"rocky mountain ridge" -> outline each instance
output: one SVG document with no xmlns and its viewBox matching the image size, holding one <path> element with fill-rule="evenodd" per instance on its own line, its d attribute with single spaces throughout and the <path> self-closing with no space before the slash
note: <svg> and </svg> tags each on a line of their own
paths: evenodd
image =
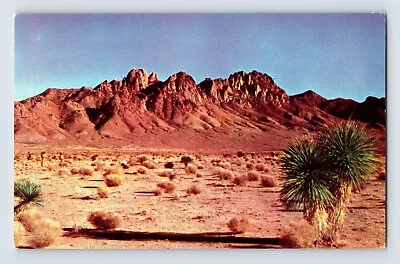
<svg viewBox="0 0 400 264">
<path fill-rule="evenodd" d="M 242 71 L 231 74 L 228 78 L 207 79 L 197 84 L 191 76 L 183 72 L 179 72 L 160 82 L 156 73 L 149 74 L 143 69 L 133 69 L 121 80 L 104 81 L 92 89 L 85 87 L 77 89 L 60 89 L 50 88 L 36 96 L 14 103 L 14 134 L 16 143 L 43 144 L 112 145 L 130 145 L 172 147 L 180 146 L 207 147 L 220 143 L 225 146 L 232 145 L 235 141 L 246 146 L 266 147 L 265 140 L 288 140 L 293 132 L 306 134 L 317 130 L 324 125 L 342 119 L 356 119 L 378 129 L 383 130 L 386 123 L 386 102 L 384 98 L 369 97 L 363 103 L 342 99 L 328 100 L 311 91 L 289 97 L 285 91 L 276 85 L 272 77 L 266 74 L 255 71 L 247 73 Z"/>
</svg>

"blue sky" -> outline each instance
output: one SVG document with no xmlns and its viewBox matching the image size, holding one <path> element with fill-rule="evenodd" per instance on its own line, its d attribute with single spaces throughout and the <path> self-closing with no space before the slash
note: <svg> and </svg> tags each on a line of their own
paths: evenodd
<svg viewBox="0 0 400 264">
<path fill-rule="evenodd" d="M 310 89 L 327 98 L 343 97 L 362 101 L 369 95 L 380 97 L 385 96 L 385 17 L 380 14 L 184 14 L 88 15 L 53 15 L 25 14 L 15 16 L 15 99 L 20 100 L 39 93 L 50 87 L 77 87 L 86 86 L 93 87 L 104 80 L 121 79 L 133 68 L 143 68 L 149 73 L 153 71 L 157 72 L 161 81 L 180 70 L 192 75 L 197 83 L 208 77 L 214 78 L 218 77 L 227 78 L 231 73 L 242 70 L 247 72 L 253 69 L 270 74 L 275 79 L 276 83 L 290 95 L 300 93 Z"/>
</svg>

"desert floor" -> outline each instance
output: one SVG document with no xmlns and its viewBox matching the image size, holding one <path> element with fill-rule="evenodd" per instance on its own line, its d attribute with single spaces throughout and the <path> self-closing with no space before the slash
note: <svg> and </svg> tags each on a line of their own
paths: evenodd
<svg viewBox="0 0 400 264">
<path fill-rule="evenodd" d="M 47 148 L 42 167 L 40 154 L 43 148 L 31 148 L 16 146 L 14 163 L 15 181 L 27 178 L 43 187 L 44 207 L 37 210 L 44 216 L 57 221 L 64 230 L 54 243 L 46 248 L 108 248 L 112 249 L 149 248 L 278 248 L 283 247 L 274 241 L 286 232 L 292 226 L 302 221 L 302 213 L 286 210 L 279 201 L 280 175 L 278 158 L 279 152 L 247 153 L 242 157 L 238 157 L 236 153 L 188 153 L 181 151 L 76 148 L 71 147 L 63 149 Z M 341 240 L 335 247 L 354 248 L 381 248 L 385 246 L 385 230 L 386 186 L 384 180 L 378 180 L 376 175 L 372 175 L 366 186 L 361 192 L 353 194 L 346 215 L 345 226 L 341 233 Z M 86 228 L 95 228 L 87 221 L 88 213 L 99 210 L 110 211 L 120 214 L 124 221 L 117 230 L 124 231 L 125 237 L 115 237 L 111 230 L 108 237 L 91 236 L 71 231 Z M 233 175 L 244 175 L 251 170 L 257 172 L 256 168 L 246 168 L 258 165 L 259 175 L 273 178 L 278 184 L 274 187 L 263 187 L 260 179 L 239 185 L 228 179 L 221 179 L 217 173 L 221 170 L 231 171 Z M 104 186 L 103 173 L 108 168 L 117 169 L 123 183 L 115 187 L 109 187 L 109 198 L 100 198 L 97 193 L 97 187 Z M 171 181 L 168 177 L 159 176 L 160 172 L 169 170 L 177 175 L 171 182 L 176 186 L 172 193 L 163 193 L 157 196 L 153 194 L 158 183 Z M 246 232 L 239 234 L 232 233 L 227 224 L 234 217 L 247 218 L 250 223 Z M 184 164 L 179 161 L 183 155 L 191 155 L 197 168 L 195 173 L 186 172 Z M 149 167 L 144 174 L 138 172 L 138 168 L 144 166 L 136 159 L 144 154 L 149 160 L 143 164 Z M 70 170 L 87 168 L 93 171 L 92 175 L 73 174 Z M 187 189 L 194 185 L 198 186 L 202 192 L 196 195 L 187 193 Z M 172 161 L 174 165 L 173 169 L 165 169 L 164 164 L 168 161 Z M 127 164 L 129 168 L 122 168 L 121 163 Z M 27 159 L 29 151 L 32 155 L 31 160 Z M 273 243 L 268 243 L 270 237 Z"/>
</svg>

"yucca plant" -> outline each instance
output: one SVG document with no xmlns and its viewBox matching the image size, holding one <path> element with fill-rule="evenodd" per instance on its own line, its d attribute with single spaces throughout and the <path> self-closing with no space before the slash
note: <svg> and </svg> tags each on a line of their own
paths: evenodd
<svg viewBox="0 0 400 264">
<path fill-rule="evenodd" d="M 329 188 L 331 192 L 336 198 L 334 205 L 328 211 L 329 215 L 330 229 L 327 239 L 332 240 L 336 239 L 337 233 L 341 228 L 343 224 L 345 215 L 345 211 L 352 192 L 361 190 L 365 185 L 368 175 L 375 169 L 376 163 L 374 140 L 365 130 L 362 126 L 354 122 L 347 122 L 345 123 L 338 123 L 327 128 L 324 134 L 320 135 L 319 142 L 320 155 L 325 160 L 324 165 L 324 170 L 329 172 L 330 175 L 333 175 L 333 181 Z"/>
<path fill-rule="evenodd" d="M 43 198 L 42 197 L 42 192 L 40 186 L 39 186 L 32 182 L 28 180 L 25 179 L 18 182 L 14 183 L 14 197 L 18 198 L 19 200 L 18 204 L 14 207 L 14 214 L 18 214 L 20 212 L 33 205 L 34 206 L 42 207 Z"/>
<path fill-rule="evenodd" d="M 281 168 L 284 173 L 283 179 L 283 185 L 280 193 L 281 199 L 287 207 L 302 210 L 305 219 L 312 225 L 316 226 L 316 239 L 319 240 L 323 235 L 328 226 L 327 220 L 327 209 L 333 206 L 335 202 L 335 198 L 330 190 L 332 175 L 324 171 L 321 162 L 321 158 L 318 147 L 318 142 L 306 139 L 304 140 L 296 140 L 289 145 L 280 158 L 282 163 Z"/>
</svg>

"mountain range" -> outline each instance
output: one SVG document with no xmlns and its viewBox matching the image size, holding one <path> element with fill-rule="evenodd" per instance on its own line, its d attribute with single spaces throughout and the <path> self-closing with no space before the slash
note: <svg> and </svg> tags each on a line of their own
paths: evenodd
<svg viewBox="0 0 400 264">
<path fill-rule="evenodd" d="M 202 150 L 215 149 L 270 150 L 279 149 L 295 136 L 304 136 L 320 131 L 323 126 L 342 120 L 356 120 L 363 123 L 383 141 L 385 137 L 386 117 L 386 99 L 369 96 L 365 101 L 360 103 L 350 99 L 327 99 L 310 90 L 301 94 L 290 96 L 274 82 L 273 78 L 267 74 L 254 71 L 247 73 L 242 71 L 231 74 L 228 78 L 206 79 L 198 84 L 186 72 L 178 72 L 164 81 L 159 80 L 157 74 L 153 72 L 149 75 L 144 69 L 133 69 L 121 80 L 104 81 L 93 88 L 50 88 L 38 95 L 14 103 L 14 137 L 15 143 L 46 145 L 78 145 L 99 147 L 114 146 L 157 148 L 177 148 Z"/>
</svg>

